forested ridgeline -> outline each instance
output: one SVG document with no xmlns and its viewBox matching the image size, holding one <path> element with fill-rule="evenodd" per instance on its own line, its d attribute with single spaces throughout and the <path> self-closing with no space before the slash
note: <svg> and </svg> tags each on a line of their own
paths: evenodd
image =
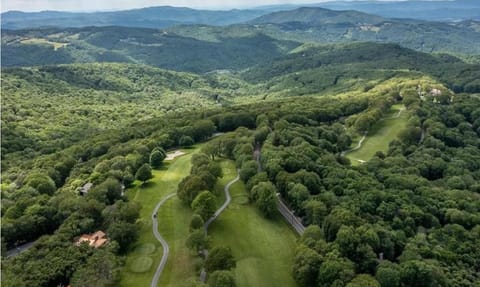
<svg viewBox="0 0 480 287">
<path fill-rule="evenodd" d="M 201 73 L 227 69 L 239 71 L 259 63 L 264 63 L 287 54 L 303 43 L 332 44 L 361 42 L 382 43 L 394 43 L 406 48 L 425 53 L 445 53 L 478 63 L 480 34 L 477 21 L 467 21 L 456 23 L 426 22 L 415 20 L 394 20 L 352 11 L 332 11 L 316 8 L 302 8 L 297 10 L 279 12 L 279 15 L 272 14 L 250 23 L 223 27 L 200 25 L 181 25 L 165 30 L 117 26 L 73 28 L 43 28 L 20 30 L 2 30 L 2 65 L 6 67 L 99 62 L 116 62 L 146 64 L 168 69 Z"/>
<path fill-rule="evenodd" d="M 480 114 L 478 97 L 466 94 L 453 95 L 437 83 L 410 79 L 393 86 L 387 82 L 366 92 L 367 96 L 340 96 L 334 101 L 330 98 L 304 97 L 201 111 L 181 112 L 139 122 L 133 126 L 106 131 L 48 155 L 28 159 L 4 170 L 2 176 L 2 248 L 10 248 L 19 243 L 40 238 L 32 249 L 15 258 L 2 261 L 4 286 L 47 286 L 79 282 L 87 274 L 93 281 L 112 282 L 117 278 L 114 271 L 121 265 L 116 256 L 125 251 L 136 236 L 138 208 L 122 196 L 121 182 L 128 188 L 133 182 L 140 168 L 151 161 L 151 156 L 160 150 L 206 140 L 215 132 L 229 132 L 244 127 L 232 135 L 221 137 L 208 144 L 207 154 L 234 157 L 250 193 L 250 198 L 267 216 L 272 212 L 273 194 L 279 192 L 306 224 L 312 225 L 299 242 L 294 274 L 299 284 L 303 286 L 341 284 L 377 281 L 386 286 L 412 285 L 416 282 L 434 282 L 439 286 L 471 286 L 478 281 L 479 210 Z M 392 142 L 388 153 L 378 153 L 372 160 L 358 167 L 350 167 L 348 159 L 339 154 L 349 148 L 354 134 L 367 129 L 396 102 L 403 102 L 411 116 L 407 128 L 397 141 Z M 84 252 L 73 245 L 73 238 L 100 229 L 105 230 L 108 236 L 117 243 L 106 249 L 97 249 Z M 261 144 L 261 173 L 252 157 L 256 144 Z M 94 186 L 87 196 L 81 198 L 77 193 L 89 181 Z M 101 257 L 103 269 L 97 268 Z"/>
<path fill-rule="evenodd" d="M 356 44 L 326 46 L 306 45 L 297 48 L 287 55 L 272 60 L 264 59 L 258 64 L 238 73 L 219 71 L 202 75 L 169 71 L 142 65 L 103 63 L 2 69 L 2 112 L 3 126 L 2 165 L 4 169 L 24 158 L 33 158 L 40 154 L 47 154 L 66 148 L 72 144 L 100 133 L 151 118 L 173 113 L 241 104 L 301 95 L 335 95 L 370 96 L 375 87 L 383 85 L 391 88 L 407 79 L 422 79 L 428 87 L 440 89 L 435 80 L 453 91 L 474 93 L 479 91 L 478 65 L 468 64 L 457 58 L 446 55 L 428 55 L 389 44 L 362 43 Z M 444 96 L 448 92 L 443 88 Z"/>
</svg>

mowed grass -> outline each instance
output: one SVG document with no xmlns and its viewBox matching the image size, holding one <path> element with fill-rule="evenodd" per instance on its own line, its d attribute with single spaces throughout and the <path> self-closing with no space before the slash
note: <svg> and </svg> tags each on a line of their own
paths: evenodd
<svg viewBox="0 0 480 287">
<path fill-rule="evenodd" d="M 400 105 L 393 105 L 386 117 L 375 124 L 369 132 L 360 149 L 347 153 L 346 155 L 351 161 L 353 166 L 361 163 L 361 161 L 367 161 L 372 158 L 377 151 L 388 152 L 389 143 L 397 138 L 400 132 L 404 130 L 407 124 L 408 118 L 408 113 L 404 110 L 398 118 L 394 118 L 400 110 L 405 108 L 404 106 L 399 104 Z"/>
<path fill-rule="evenodd" d="M 45 39 L 39 38 L 31 38 L 29 39 L 25 39 L 19 42 L 23 43 L 21 44 L 34 45 L 46 45 L 53 46 L 53 47 L 55 51 L 60 48 L 66 47 L 68 45 L 67 43 L 53 42 Z"/>
<path fill-rule="evenodd" d="M 149 286 L 162 255 L 163 249 L 152 233 L 152 224 L 151 215 L 155 206 L 164 196 L 177 191 L 177 185 L 190 171 L 190 159 L 194 153 L 198 152 L 199 148 L 185 150 L 187 154 L 165 163 L 160 170 L 153 170 L 154 177 L 144 188 L 138 184 L 126 192 L 129 199 L 139 202 L 142 206 L 139 222 L 141 228 L 139 238 L 128 253 L 126 259 L 126 264 L 121 276 L 120 286 L 128 287 L 139 286 Z M 167 265 L 163 272 L 159 286 L 179 286 L 178 282 L 183 282 L 186 277 L 194 276 L 193 259 L 185 246 L 184 241 L 188 234 L 188 227 L 191 215 L 190 209 L 180 203 L 177 197 L 173 197 L 161 207 L 158 215 L 160 232 L 167 241 L 170 247 L 170 254 Z"/>
<path fill-rule="evenodd" d="M 212 247 L 219 246 L 227 246 L 231 248 L 237 263 L 235 270 L 237 287 L 286 287 L 297 286 L 292 277 L 292 265 L 297 236 L 279 216 L 274 219 L 267 219 L 260 214 L 256 207 L 249 203 L 244 184 L 240 181 L 231 186 L 230 191 L 232 201 L 230 205 L 209 228 L 209 235 L 212 240 Z M 219 180 L 219 185 L 223 187 L 237 175 L 233 162 L 225 160 L 222 164 L 224 176 Z"/>
</svg>

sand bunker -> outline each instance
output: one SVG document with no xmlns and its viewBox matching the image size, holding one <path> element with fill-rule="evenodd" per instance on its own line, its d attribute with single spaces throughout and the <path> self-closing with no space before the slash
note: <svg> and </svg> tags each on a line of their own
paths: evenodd
<svg viewBox="0 0 480 287">
<path fill-rule="evenodd" d="M 169 151 L 166 155 L 166 156 L 165 160 L 168 161 L 174 160 L 175 158 L 186 154 L 185 152 L 178 150 L 170 152 Z"/>
</svg>

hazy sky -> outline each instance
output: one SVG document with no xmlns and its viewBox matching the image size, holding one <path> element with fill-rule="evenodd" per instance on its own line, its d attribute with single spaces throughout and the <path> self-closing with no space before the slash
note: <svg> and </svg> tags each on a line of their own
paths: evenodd
<svg viewBox="0 0 480 287">
<path fill-rule="evenodd" d="M 6 11 L 10 10 L 31 11 L 53 10 L 72 11 L 87 11 L 110 10 L 117 10 L 155 6 L 169 5 L 174 6 L 180 6 L 198 8 L 220 9 L 243 8 L 266 5 L 291 3 L 298 4 L 325 2 L 327 0 L 1 0 L 1 10 Z"/>
</svg>

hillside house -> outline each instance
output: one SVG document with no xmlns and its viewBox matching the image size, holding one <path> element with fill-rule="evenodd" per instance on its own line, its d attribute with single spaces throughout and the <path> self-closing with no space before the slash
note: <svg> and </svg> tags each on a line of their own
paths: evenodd
<svg viewBox="0 0 480 287">
<path fill-rule="evenodd" d="M 83 242 L 87 242 L 91 247 L 98 248 L 106 244 L 108 240 L 106 237 L 106 234 L 102 231 L 98 231 L 92 234 L 84 234 L 76 241 L 75 245 L 78 246 L 82 244 Z"/>
</svg>

